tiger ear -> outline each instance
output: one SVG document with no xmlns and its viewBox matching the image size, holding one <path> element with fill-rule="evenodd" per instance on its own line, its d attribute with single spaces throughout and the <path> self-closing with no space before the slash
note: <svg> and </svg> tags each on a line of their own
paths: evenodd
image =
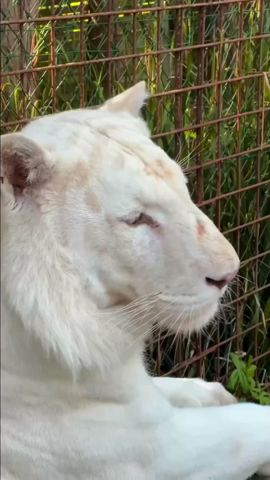
<svg viewBox="0 0 270 480">
<path fill-rule="evenodd" d="M 16 192 L 22 193 L 25 188 L 30 187 L 36 187 L 46 182 L 51 177 L 52 169 L 46 153 L 40 146 L 30 139 L 19 133 L 12 133 L 1 136 L 1 175 L 4 182 L 6 179 Z"/>
<path fill-rule="evenodd" d="M 120 94 L 107 101 L 102 108 L 109 110 L 113 112 L 126 111 L 130 113 L 135 116 L 138 116 L 141 109 L 145 102 L 149 96 L 149 93 L 147 92 L 145 82 L 141 81 L 130 88 L 126 90 Z"/>
</svg>

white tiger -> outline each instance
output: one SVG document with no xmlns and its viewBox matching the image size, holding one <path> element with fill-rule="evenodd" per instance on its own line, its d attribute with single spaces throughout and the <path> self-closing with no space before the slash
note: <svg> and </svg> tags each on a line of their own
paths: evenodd
<svg viewBox="0 0 270 480">
<path fill-rule="evenodd" d="M 179 166 L 151 141 L 148 129 L 138 113 L 148 95 L 142 82 L 105 103 L 101 108 L 71 111 L 48 116 L 33 121 L 19 132 L 2 136 L 2 269 L 2 478 L 26 480 L 243 480 L 258 470 L 270 475 L 270 408 L 249 404 L 234 405 L 235 400 L 221 385 L 196 379 L 150 378 L 143 363 L 144 343 L 154 323 L 177 330 L 188 331 L 201 328 L 215 315 L 220 298 L 239 267 L 239 260 L 233 248 L 213 224 L 194 204 L 189 196 L 185 177 Z"/>
</svg>

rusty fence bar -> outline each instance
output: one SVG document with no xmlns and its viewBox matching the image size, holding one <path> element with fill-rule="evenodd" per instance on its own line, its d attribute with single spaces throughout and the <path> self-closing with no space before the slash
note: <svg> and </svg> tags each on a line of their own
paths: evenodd
<svg viewBox="0 0 270 480">
<path fill-rule="evenodd" d="M 197 375 L 225 380 L 231 368 L 229 352 L 236 351 L 244 357 L 252 355 L 257 364 L 259 381 L 270 387 L 270 115 L 270 5 L 268 0 L 163 1 L 159 0 L 22 0 L 17 4 L 8 0 L 1 0 L 1 111 L 3 132 L 16 130 L 37 116 L 67 109 L 93 106 L 101 103 L 108 97 L 142 79 L 146 79 L 151 95 L 145 114 L 153 132 L 153 139 L 181 164 L 188 177 L 193 197 L 236 247 L 241 259 L 241 268 L 237 282 L 232 288 L 231 297 L 226 299 L 221 314 L 221 319 L 201 335 L 173 342 L 168 333 L 160 333 L 148 344 L 153 360 L 153 370 L 168 375 Z"/>
</svg>

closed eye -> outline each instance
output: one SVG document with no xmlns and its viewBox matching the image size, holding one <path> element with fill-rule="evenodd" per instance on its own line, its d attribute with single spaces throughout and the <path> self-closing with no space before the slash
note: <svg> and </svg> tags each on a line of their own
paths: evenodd
<svg viewBox="0 0 270 480">
<path fill-rule="evenodd" d="M 145 213 L 141 213 L 135 217 L 131 218 L 127 218 L 123 220 L 126 224 L 132 227 L 136 227 L 142 225 L 146 225 L 152 228 L 157 228 L 160 226 L 158 222 L 151 217 L 151 216 Z"/>
</svg>

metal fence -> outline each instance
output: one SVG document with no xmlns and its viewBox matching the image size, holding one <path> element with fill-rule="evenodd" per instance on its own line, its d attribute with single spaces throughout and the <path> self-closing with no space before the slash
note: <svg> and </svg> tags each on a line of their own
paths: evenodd
<svg viewBox="0 0 270 480">
<path fill-rule="evenodd" d="M 2 16 L 2 76 L 1 91 L 3 132 L 16 130 L 34 117 L 60 110 L 95 105 L 139 80 L 146 79 L 152 97 L 145 113 L 153 132 L 153 138 L 172 156 L 182 163 L 190 178 L 190 187 L 195 200 L 216 223 L 235 246 L 242 260 L 240 275 L 218 323 L 212 325 L 204 334 L 179 341 L 160 333 L 149 345 L 153 367 L 158 372 L 179 375 L 200 375 L 224 380 L 230 368 L 229 353 L 235 351 L 244 356 L 252 355 L 257 363 L 260 381 L 270 385 L 270 354 L 270 268 L 270 85 L 270 5 L 268 0 L 151 1 L 127 0 L 118 1 L 72 0 L 2 0 L 1 12 Z"/>
</svg>

